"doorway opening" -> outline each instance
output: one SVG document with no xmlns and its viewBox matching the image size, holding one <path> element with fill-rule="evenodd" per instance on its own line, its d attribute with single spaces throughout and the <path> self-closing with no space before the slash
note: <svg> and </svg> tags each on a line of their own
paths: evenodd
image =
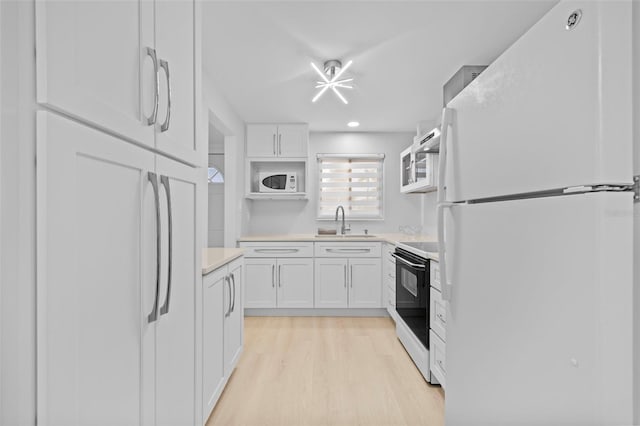
<svg viewBox="0 0 640 426">
<path fill-rule="evenodd" d="M 225 247 L 225 141 L 225 135 L 214 124 L 210 122 L 208 132 L 208 172 L 207 176 L 208 196 L 208 222 L 207 247 Z"/>
</svg>

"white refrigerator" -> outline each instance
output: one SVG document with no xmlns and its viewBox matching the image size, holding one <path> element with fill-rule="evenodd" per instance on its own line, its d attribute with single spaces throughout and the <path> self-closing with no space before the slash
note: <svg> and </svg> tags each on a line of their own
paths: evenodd
<svg viewBox="0 0 640 426">
<path fill-rule="evenodd" d="M 633 313 L 633 242 L 634 216 L 632 118 L 632 6 L 631 1 L 580 1 L 559 3 L 446 106 L 443 116 L 440 158 L 438 225 L 443 295 L 448 302 L 446 357 L 446 422 L 447 426 L 516 425 L 633 425 L 634 394 Z"/>
</svg>

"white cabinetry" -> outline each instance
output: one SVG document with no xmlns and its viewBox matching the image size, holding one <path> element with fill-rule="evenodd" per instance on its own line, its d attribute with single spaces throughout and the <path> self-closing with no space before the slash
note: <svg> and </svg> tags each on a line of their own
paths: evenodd
<svg viewBox="0 0 640 426">
<path fill-rule="evenodd" d="M 147 146 L 193 164 L 199 164 L 206 148 L 203 143 L 196 143 L 194 120 L 195 107 L 194 66 L 195 40 L 194 1 L 140 1 L 134 0 L 114 1 L 100 0 L 91 2 L 44 0 L 36 2 L 36 35 L 37 101 L 50 107 L 119 136 Z"/>
<path fill-rule="evenodd" d="M 223 348 L 225 324 L 224 318 L 226 311 L 224 301 L 224 296 L 227 274 L 226 266 L 210 273 L 203 278 L 203 325 L 202 329 L 203 337 L 202 341 L 203 345 L 202 383 L 203 389 L 203 425 L 211 413 L 224 387 L 225 379 L 224 348 Z"/>
<path fill-rule="evenodd" d="M 243 310 L 243 259 L 240 258 L 205 275 L 203 279 L 203 352 L 202 356 L 203 410 L 202 424 L 205 424 L 238 362 L 243 348 L 243 323 L 244 319 Z"/>
<path fill-rule="evenodd" d="M 396 322 L 397 314 L 395 309 L 396 299 L 396 270 L 395 259 L 392 255 L 395 250 L 395 245 L 386 243 L 383 246 L 382 262 L 383 266 L 382 270 L 383 278 L 383 301 L 386 305 L 387 310 L 392 319 Z"/>
<path fill-rule="evenodd" d="M 195 424 L 195 332 L 194 309 L 200 257 L 196 236 L 201 234 L 196 220 L 198 180 L 196 170 L 51 113 L 39 112 L 38 117 L 38 339 L 38 420 L 44 424 L 85 425 L 99 421 L 103 424 Z"/>
<path fill-rule="evenodd" d="M 308 133 L 308 124 L 247 124 L 246 135 L 248 157 L 268 157 L 291 158 L 307 158 Z"/>
<path fill-rule="evenodd" d="M 246 287 L 245 308 L 310 308 L 314 307 L 313 278 L 313 243 L 241 243 L 240 246 L 246 249 Z"/>
<path fill-rule="evenodd" d="M 320 308 L 344 308 L 348 307 L 348 260 L 337 258 L 320 258 L 315 260 L 315 307 Z"/>
<path fill-rule="evenodd" d="M 430 259 L 430 305 L 429 309 L 430 317 L 429 321 L 430 327 L 430 358 L 429 362 L 431 372 L 444 389 L 446 376 L 445 361 L 446 324 L 447 316 L 447 311 L 446 304 L 442 298 L 441 292 L 439 262 Z"/>
<path fill-rule="evenodd" d="M 228 378 L 237 364 L 240 355 L 242 350 L 243 336 L 244 307 L 243 306 L 243 261 L 239 260 L 230 264 L 228 268 L 229 271 L 224 299 L 228 304 L 228 308 L 225 314 L 224 327 L 224 354 L 225 374 Z"/>
<path fill-rule="evenodd" d="M 287 258 L 285 259 L 278 259 L 277 264 L 278 287 L 277 288 L 277 306 L 283 308 L 311 308 L 314 306 L 313 291 L 313 262 L 311 259 L 297 258 Z"/>
<path fill-rule="evenodd" d="M 384 307 L 382 300 L 382 279 L 381 274 L 380 243 L 315 243 L 315 258 L 315 308 L 336 308 L 340 307 L 359 308 L 377 308 Z"/>
</svg>

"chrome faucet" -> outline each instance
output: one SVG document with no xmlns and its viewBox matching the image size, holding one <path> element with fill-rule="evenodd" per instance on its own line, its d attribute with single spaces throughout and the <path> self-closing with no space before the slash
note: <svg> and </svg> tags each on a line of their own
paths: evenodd
<svg viewBox="0 0 640 426">
<path fill-rule="evenodd" d="M 340 210 L 342 210 L 342 218 L 341 235 L 345 235 L 346 231 L 351 229 L 347 228 L 345 224 L 345 213 L 343 205 L 339 205 L 336 209 L 335 217 L 335 221 L 338 221 L 338 215 Z"/>
</svg>

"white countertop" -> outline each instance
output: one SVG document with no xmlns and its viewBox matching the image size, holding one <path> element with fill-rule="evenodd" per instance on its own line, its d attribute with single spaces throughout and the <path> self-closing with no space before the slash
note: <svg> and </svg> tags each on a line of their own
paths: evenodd
<svg viewBox="0 0 640 426">
<path fill-rule="evenodd" d="M 202 257 L 202 274 L 205 275 L 243 255 L 245 249 L 237 248 L 207 248 L 203 250 Z"/>
<path fill-rule="evenodd" d="M 372 237 L 352 236 L 348 235 L 343 237 L 336 235 L 317 236 L 314 234 L 284 234 L 262 235 L 252 235 L 239 238 L 237 242 L 285 242 L 290 241 L 325 242 L 347 241 L 352 242 L 356 241 L 373 242 L 386 242 L 392 244 L 396 244 L 399 242 L 417 241 L 424 242 L 438 241 L 435 236 L 427 235 L 410 235 L 399 233 L 374 233 Z"/>
</svg>

